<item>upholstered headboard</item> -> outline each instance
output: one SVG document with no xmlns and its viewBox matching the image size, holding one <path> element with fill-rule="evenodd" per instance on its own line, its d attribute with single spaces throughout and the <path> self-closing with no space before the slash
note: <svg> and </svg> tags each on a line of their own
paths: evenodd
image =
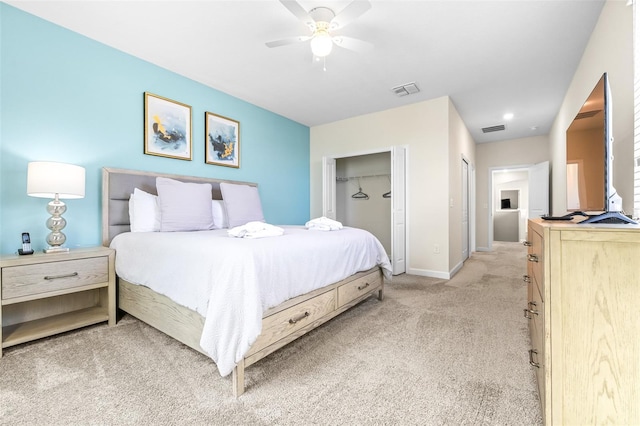
<svg viewBox="0 0 640 426">
<path fill-rule="evenodd" d="M 150 172 L 110 168 L 103 168 L 102 191 L 102 245 L 108 246 L 113 238 L 120 233 L 130 231 L 129 210 L 129 198 L 136 187 L 146 192 L 157 195 L 156 186 L 156 177 L 160 176 L 191 183 L 210 183 L 212 187 L 212 199 L 222 199 L 220 188 L 220 182 L 226 182 L 256 186 L 256 183 L 215 179 L 200 177 L 178 175 L 155 172 Z"/>
</svg>

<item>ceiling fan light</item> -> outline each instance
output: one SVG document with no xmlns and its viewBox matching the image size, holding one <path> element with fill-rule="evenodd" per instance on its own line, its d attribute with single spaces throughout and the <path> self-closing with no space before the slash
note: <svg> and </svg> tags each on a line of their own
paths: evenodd
<svg viewBox="0 0 640 426">
<path fill-rule="evenodd" d="M 320 32 L 312 38 L 310 43 L 313 54 L 318 57 L 323 57 L 329 55 L 332 49 L 333 45 L 333 41 L 330 35 L 326 32 Z"/>
</svg>

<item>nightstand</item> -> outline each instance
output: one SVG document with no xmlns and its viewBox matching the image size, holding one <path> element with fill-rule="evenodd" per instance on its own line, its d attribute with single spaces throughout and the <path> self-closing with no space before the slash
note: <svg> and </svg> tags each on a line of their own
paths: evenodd
<svg viewBox="0 0 640 426">
<path fill-rule="evenodd" d="M 52 254 L 36 253 L 32 255 L 20 256 L 16 255 L 0 256 L 0 358 L 4 348 L 86 326 L 107 321 L 110 326 L 116 323 L 115 282 L 115 251 L 104 246 L 84 249 L 73 249 L 66 253 Z"/>
</svg>

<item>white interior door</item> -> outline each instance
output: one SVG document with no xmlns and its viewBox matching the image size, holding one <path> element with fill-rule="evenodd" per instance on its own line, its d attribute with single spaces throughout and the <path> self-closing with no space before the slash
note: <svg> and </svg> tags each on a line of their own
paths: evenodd
<svg viewBox="0 0 640 426">
<path fill-rule="evenodd" d="M 469 256 L 469 165 L 465 159 L 462 159 L 462 261 L 464 262 Z"/>
<path fill-rule="evenodd" d="M 323 157 L 323 216 L 331 219 L 336 220 L 336 160 L 333 158 Z"/>
<path fill-rule="evenodd" d="M 529 185 L 529 218 L 537 218 L 549 214 L 549 162 L 545 161 L 534 165 L 529 168 L 528 187 Z"/>
<path fill-rule="evenodd" d="M 402 146 L 394 146 L 392 150 L 391 172 L 392 178 L 392 230 L 391 234 L 392 246 L 392 262 L 393 275 L 397 275 L 406 272 L 406 194 L 405 190 L 406 186 L 406 148 Z"/>
</svg>

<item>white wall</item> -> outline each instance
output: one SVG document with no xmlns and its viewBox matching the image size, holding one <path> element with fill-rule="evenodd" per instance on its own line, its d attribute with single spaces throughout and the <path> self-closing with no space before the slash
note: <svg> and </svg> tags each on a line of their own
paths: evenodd
<svg viewBox="0 0 640 426">
<path fill-rule="evenodd" d="M 570 85 L 550 133 L 551 162 L 552 170 L 552 214 L 557 215 L 566 214 L 566 130 L 605 71 L 608 74 L 613 100 L 614 160 L 614 186 L 623 199 L 623 209 L 629 213 L 633 212 L 633 82 L 633 57 L 632 42 L 633 36 L 632 7 L 626 5 L 626 1 L 608 0 L 603 9 Z"/>
<path fill-rule="evenodd" d="M 490 197 L 491 191 L 489 187 L 491 168 L 517 166 L 526 166 L 550 160 L 549 141 L 548 136 L 535 136 L 537 137 L 523 138 L 497 142 L 476 144 L 476 153 L 476 245 L 479 250 L 489 250 L 489 225 L 491 202 Z"/>
<path fill-rule="evenodd" d="M 310 128 L 310 209 L 312 217 L 320 216 L 322 212 L 322 156 L 339 157 L 368 153 L 398 145 L 408 145 L 407 214 L 408 267 L 420 273 L 436 275 L 448 273 L 449 267 L 448 248 L 449 230 L 448 185 L 448 125 L 449 101 L 448 96 Z M 441 253 L 434 253 L 433 245 L 439 245 Z"/>
<path fill-rule="evenodd" d="M 311 194 L 311 217 L 322 215 L 322 158 L 326 156 L 335 158 L 370 153 L 398 145 L 407 145 L 407 236 L 407 273 L 447 278 L 457 269 L 462 256 L 461 249 L 461 156 L 465 155 L 473 167 L 475 161 L 474 142 L 448 96 L 434 99 L 311 128 L 310 144 Z"/>
<path fill-rule="evenodd" d="M 462 193 L 462 163 L 463 157 L 469 164 L 469 173 L 472 174 L 475 167 L 476 144 L 452 102 L 449 102 L 449 217 L 450 226 L 449 231 L 449 273 L 454 274 L 462 265 Z M 472 206 L 473 198 L 468 203 L 470 232 L 474 231 L 475 221 L 472 215 L 475 210 Z M 475 190 L 470 188 L 469 196 L 473 196 Z M 467 239 L 472 240 L 471 234 Z"/>
</svg>

